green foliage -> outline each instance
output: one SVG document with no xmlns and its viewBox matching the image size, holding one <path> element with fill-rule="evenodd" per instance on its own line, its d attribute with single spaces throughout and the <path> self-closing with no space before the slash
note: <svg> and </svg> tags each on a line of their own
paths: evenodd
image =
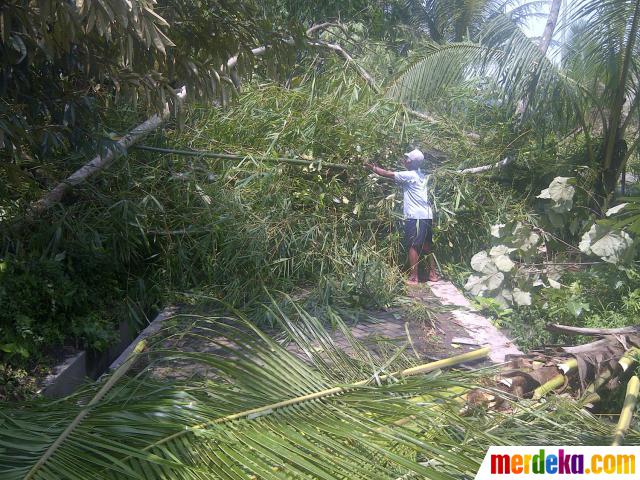
<svg viewBox="0 0 640 480">
<path fill-rule="evenodd" d="M 37 388 L 35 380 L 28 372 L 23 369 L 17 369 L 8 365 L 0 364 L 0 401 L 5 402 L 12 402 L 21 401 L 27 398 L 31 398 L 35 395 Z"/>
<path fill-rule="evenodd" d="M 539 276 L 532 277 L 526 269 L 516 265 L 511 257 L 512 254 L 520 265 L 523 259 L 535 257 L 539 243 L 543 238 L 530 226 L 518 222 L 510 225 L 498 224 L 491 227 L 491 232 L 495 242 L 501 242 L 487 251 L 480 251 L 471 258 L 471 267 L 477 273 L 470 275 L 464 288 L 472 295 L 479 296 L 489 293 L 501 304 L 530 305 L 531 301 L 530 284 L 539 280 Z"/>
<path fill-rule="evenodd" d="M 132 109 L 141 115 L 164 110 L 166 104 L 174 105 L 175 88 L 186 86 L 190 99 L 229 100 L 235 90 L 230 77 L 253 72 L 254 58 L 250 49 L 266 44 L 271 47 L 264 57 L 265 73 L 277 76 L 291 63 L 294 50 L 283 38 L 299 40 L 302 33 L 298 24 L 278 16 L 267 17 L 257 3 L 251 1 L 235 2 L 224 0 L 163 1 L 141 0 L 89 0 L 78 2 L 47 0 L 28 2 L 14 0 L 3 3 L 0 39 L 0 67 L 4 79 L 0 91 L 4 100 L 0 106 L 0 153 L 4 161 L 0 167 L 0 177 L 9 177 L 17 191 L 26 184 L 47 185 L 60 174 L 60 168 L 43 168 L 49 157 L 67 153 L 83 153 L 99 151 L 106 146 L 103 115 L 116 104 Z M 239 54 L 239 60 L 233 73 L 227 67 L 227 60 Z"/>
<path fill-rule="evenodd" d="M 633 255 L 633 241 L 629 235 L 623 231 L 613 231 L 609 228 L 602 225 L 594 224 L 589 231 L 585 233 L 579 245 L 580 250 L 584 253 L 597 256 L 610 263 L 617 264 L 630 259 Z"/>
<path fill-rule="evenodd" d="M 575 337 L 568 338 L 546 330 L 545 326 L 551 323 L 599 328 L 613 328 L 636 325 L 639 306 L 640 290 L 639 278 L 637 269 L 626 269 L 623 275 L 616 266 L 602 264 L 576 271 L 565 271 L 558 279 L 563 288 L 544 288 L 536 290 L 531 306 L 515 308 L 510 318 L 504 324 L 519 344 L 525 348 L 534 348 L 542 344 L 553 344 L 564 341 L 572 343 L 576 342 Z"/>
<path fill-rule="evenodd" d="M 219 318 L 187 317 L 194 330 L 176 332 L 177 337 L 206 334 L 221 340 L 217 348 L 206 352 L 172 353 L 162 349 L 162 339 L 150 339 L 149 359 L 135 375 L 110 375 L 106 381 L 86 387 L 65 400 L 0 404 L 3 414 L 0 460 L 6 479 L 22 479 L 30 472 L 44 479 L 60 478 L 72 469 L 92 478 L 129 476 L 151 480 L 160 477 L 188 479 L 230 476 L 240 479 L 293 477 L 306 478 L 398 479 L 409 475 L 446 480 L 473 477 L 490 445 L 520 445 L 526 443 L 550 445 L 602 445 L 611 437 L 612 424 L 558 395 L 543 403 L 521 400 L 517 403 L 498 389 L 489 391 L 509 409 L 461 409 L 460 397 L 475 388 L 485 390 L 492 372 L 438 371 L 410 376 L 388 374 L 417 364 L 397 346 L 387 355 L 369 351 L 351 335 L 346 336 L 355 353 L 347 356 L 322 326 L 323 321 L 298 308 L 295 317 L 273 310 L 290 342 L 279 344 L 239 316 Z M 200 363 L 217 375 L 211 378 L 192 377 L 181 381 L 169 381 L 160 375 L 183 361 Z M 638 429 L 631 429 L 624 441 L 632 445 L 639 443 Z M 289 345 L 304 353 L 304 361 L 286 349 Z M 108 394 L 96 398 L 100 387 Z M 350 331 L 339 321 L 342 331 Z"/>
<path fill-rule="evenodd" d="M 146 314 L 181 292 L 196 291 L 251 310 L 264 298 L 264 286 L 287 292 L 300 284 L 319 285 L 311 295 L 323 305 L 386 306 L 402 290 L 398 267 L 399 237 L 387 235 L 397 216 L 398 201 L 379 201 L 381 191 L 388 195 L 394 186 L 378 184 L 358 167 L 350 173 L 250 161 L 210 160 L 140 153 L 130 156 L 99 180 L 98 189 L 89 184 L 76 189 L 75 203 L 49 213 L 46 221 L 18 234 L 5 222 L 4 243 L 3 302 L 10 302 L 2 314 L 3 358 L 19 364 L 33 360 L 66 342 L 98 349 L 106 347 L 114 333 L 114 320 L 128 318 L 142 325 Z M 402 112 L 390 105 L 379 104 L 370 95 L 352 96 L 353 89 L 360 89 L 356 80 L 339 92 L 317 81 L 292 91 L 273 85 L 248 88 L 238 105 L 226 111 L 200 107 L 190 114 L 190 137 L 175 131 L 163 139 L 176 143 L 190 139 L 189 146 L 238 152 L 280 153 L 316 156 L 358 165 L 366 158 L 377 157 L 384 160 L 390 149 L 401 151 L 402 124 L 392 125 Z"/>
<path fill-rule="evenodd" d="M 92 267 L 79 258 L 68 258 L 62 253 L 55 259 L 5 257 L 4 268 L 0 274 L 0 303 L 3 307 L 0 311 L 0 336 L 3 340 L 0 349 L 3 358 L 18 364 L 29 360 L 33 362 L 45 355 L 54 353 L 50 349 L 54 346 L 60 347 L 69 336 L 77 338 L 81 346 L 100 349 L 105 348 L 115 337 L 112 319 L 105 310 L 107 301 L 115 301 L 118 291 L 113 289 L 109 282 L 115 282 L 106 264 L 99 266 L 95 261 Z"/>
<path fill-rule="evenodd" d="M 549 187 L 541 191 L 537 198 L 550 200 L 550 204 L 545 202 L 545 211 L 552 225 L 556 227 L 562 227 L 566 221 L 566 214 L 572 210 L 575 191 L 575 179 L 570 177 L 557 177 L 550 183 Z"/>
</svg>

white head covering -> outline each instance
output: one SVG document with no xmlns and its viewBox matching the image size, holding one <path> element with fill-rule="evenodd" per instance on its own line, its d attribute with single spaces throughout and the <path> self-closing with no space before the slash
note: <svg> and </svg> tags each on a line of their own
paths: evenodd
<svg viewBox="0 0 640 480">
<path fill-rule="evenodd" d="M 419 149 L 415 149 L 410 152 L 404 154 L 405 157 L 409 160 L 413 162 L 420 162 L 424 161 L 424 155 Z"/>
</svg>

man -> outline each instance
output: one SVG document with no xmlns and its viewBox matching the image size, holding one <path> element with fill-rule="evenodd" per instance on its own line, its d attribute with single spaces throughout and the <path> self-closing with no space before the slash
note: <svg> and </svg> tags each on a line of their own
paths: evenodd
<svg viewBox="0 0 640 480">
<path fill-rule="evenodd" d="M 428 280 L 434 282 L 439 280 L 436 270 L 433 255 L 431 255 L 433 218 L 432 208 L 428 198 L 428 177 L 423 170 L 424 155 L 419 149 L 404 154 L 404 163 L 406 170 L 396 172 L 387 170 L 372 164 L 364 164 L 377 175 L 392 179 L 402 186 L 404 195 L 403 202 L 405 239 L 408 250 L 408 255 L 410 267 L 409 284 L 416 284 L 418 280 L 418 268 L 420 253 L 427 255 Z"/>
</svg>

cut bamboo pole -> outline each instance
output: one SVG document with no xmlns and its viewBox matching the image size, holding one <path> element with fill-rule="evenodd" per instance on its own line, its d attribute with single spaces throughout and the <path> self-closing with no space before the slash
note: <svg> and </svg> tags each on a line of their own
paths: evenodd
<svg viewBox="0 0 640 480">
<path fill-rule="evenodd" d="M 260 155 L 245 155 L 221 153 L 209 151 L 197 150 L 190 150 L 156 147 L 145 145 L 138 145 L 131 148 L 140 150 L 184 156 L 236 160 L 252 159 L 269 162 L 280 163 L 285 163 L 304 166 L 313 166 L 317 168 L 325 167 L 329 168 L 344 169 L 354 168 L 354 166 L 342 164 L 327 162 L 320 160 L 306 160 L 297 158 L 281 157 L 272 157 Z"/>
<path fill-rule="evenodd" d="M 640 390 L 640 379 L 636 376 L 632 376 L 627 385 L 626 395 L 617 426 L 614 435 L 612 446 L 617 446 L 621 445 L 625 435 L 630 426 L 636 406 L 638 394 Z"/>
<path fill-rule="evenodd" d="M 596 392 L 592 392 L 585 395 L 580 402 L 582 406 L 586 408 L 591 408 L 592 407 L 601 400 L 601 396 Z"/>
<path fill-rule="evenodd" d="M 578 364 L 577 359 L 573 358 L 574 359 L 570 359 L 565 362 L 558 364 L 558 368 L 566 375 L 571 372 L 572 372 L 578 368 Z"/>
<path fill-rule="evenodd" d="M 622 358 L 618 362 L 623 372 L 625 372 L 634 365 L 637 361 L 637 356 L 640 355 L 640 349 L 635 347 L 626 351 Z"/>
<path fill-rule="evenodd" d="M 573 358 L 557 365 L 557 367 L 562 373 L 555 376 L 545 383 L 536 388 L 533 393 L 533 399 L 539 399 L 543 397 L 560 386 L 564 385 L 567 379 L 566 375 L 578 369 L 577 359 Z"/>
<path fill-rule="evenodd" d="M 580 401 L 582 405 L 587 406 L 592 405 L 600 401 L 601 399 L 600 395 L 596 392 L 610 380 L 613 375 L 613 371 L 609 368 L 604 368 L 598 375 L 593 382 L 589 384 L 585 390 L 584 394 Z"/>
<path fill-rule="evenodd" d="M 539 399 L 543 397 L 547 394 L 560 386 L 564 385 L 566 378 L 564 374 L 558 374 L 551 379 L 534 390 L 533 395 L 533 399 Z"/>
</svg>

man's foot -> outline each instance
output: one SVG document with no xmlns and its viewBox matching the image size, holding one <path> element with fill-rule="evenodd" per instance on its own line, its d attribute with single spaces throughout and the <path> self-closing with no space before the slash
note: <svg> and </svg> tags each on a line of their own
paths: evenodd
<svg viewBox="0 0 640 480">
<path fill-rule="evenodd" d="M 437 282 L 440 280 L 440 276 L 434 271 L 431 271 L 428 277 L 428 281 L 433 282 Z"/>
<path fill-rule="evenodd" d="M 407 284 L 412 285 L 416 285 L 418 284 L 418 280 L 417 275 L 412 275 L 406 280 Z"/>
</svg>

